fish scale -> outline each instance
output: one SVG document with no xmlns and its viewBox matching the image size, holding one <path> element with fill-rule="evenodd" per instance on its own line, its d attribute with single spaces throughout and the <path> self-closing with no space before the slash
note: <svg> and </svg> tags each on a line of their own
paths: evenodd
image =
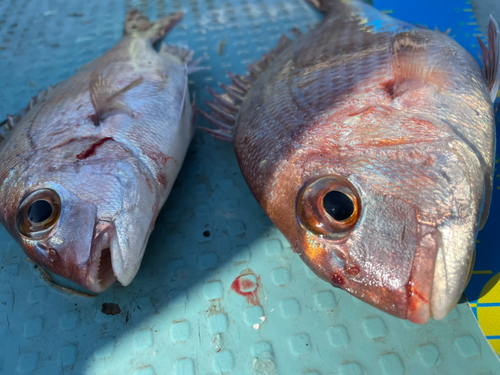
<svg viewBox="0 0 500 375">
<path fill-rule="evenodd" d="M 239 172 L 232 149 L 198 133 L 165 208 L 160 215 L 141 269 L 133 283 L 126 288 L 116 286 L 92 300 L 65 295 L 44 284 L 36 270 L 18 255 L 23 252 L 4 230 L 0 228 L 0 299 L 0 332 L 4 339 L 0 343 L 0 372 L 38 374 L 171 374 L 286 374 L 445 374 L 450 373 L 497 374 L 500 364 L 481 333 L 466 303 L 460 303 L 443 322 L 419 326 L 390 317 L 323 283 L 303 265 L 255 202 Z M 321 16 L 304 3 L 269 1 L 254 8 L 263 8 L 260 18 L 249 19 L 242 2 L 230 1 L 212 18 L 200 20 L 207 7 L 207 2 L 198 1 L 195 12 L 191 1 L 182 1 L 182 7 L 187 12 L 183 22 L 189 30 L 178 27 L 168 38 L 169 42 L 186 44 L 196 51 L 208 51 L 210 70 L 195 73 L 191 76 L 199 104 L 210 97 L 201 88 L 208 84 L 217 91 L 217 82 L 230 83 L 226 70 L 244 73 L 245 66 L 275 46 L 282 31 L 297 26 L 305 32 L 308 24 L 315 24 Z M 86 56 L 86 62 L 108 49 L 119 39 L 126 9 L 123 2 L 112 1 L 64 2 L 67 12 L 93 12 L 99 19 L 83 16 L 82 24 L 64 13 L 59 19 L 65 30 L 74 29 L 68 39 L 60 37 L 61 48 L 55 49 L 64 61 L 53 60 L 54 49 L 45 47 L 38 26 L 29 30 L 33 51 L 41 61 L 20 60 L 16 68 L 20 77 L 15 76 L 6 59 L 0 58 L 0 74 L 8 86 L 20 87 L 18 94 L 1 96 L 0 112 L 5 115 L 25 106 L 38 89 L 71 76 L 80 62 L 73 56 Z M 262 324 L 259 313 L 230 287 L 248 267 L 261 276 L 263 292 L 259 301 L 267 318 Z M 157 6 L 167 15 L 177 2 L 150 2 L 150 19 L 157 19 Z M 95 30 L 95 35 L 104 35 L 106 23 L 115 37 L 83 41 L 75 45 L 73 40 Z M 110 302 L 118 303 L 123 313 L 113 316 L 102 313 L 102 304 Z M 28 1 L 23 17 L 39 18 L 39 3 Z M 250 41 L 245 45 L 240 42 L 261 35 L 260 30 L 270 34 L 260 40 L 263 50 L 255 51 Z M 46 16 L 47 34 L 56 29 L 53 16 Z M 224 54 L 218 54 L 219 41 L 227 41 Z M 13 34 L 12 45 L 20 42 L 19 34 Z M 10 56 L 12 50 L 0 50 L 0 56 Z M 38 84 L 34 89 L 28 85 L 31 79 Z M 261 324 L 258 331 L 247 323 Z M 210 21 L 222 18 L 226 21 L 215 24 Z M 51 71 L 50 67 L 57 63 L 58 70 Z"/>
</svg>

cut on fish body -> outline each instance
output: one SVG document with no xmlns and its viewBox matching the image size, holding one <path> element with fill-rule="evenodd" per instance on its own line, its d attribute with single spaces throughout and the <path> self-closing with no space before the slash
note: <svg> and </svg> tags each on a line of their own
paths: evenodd
<svg viewBox="0 0 500 375">
<path fill-rule="evenodd" d="M 494 19 L 489 24 L 488 48 L 480 44 L 483 57 L 482 69 L 474 58 L 445 33 L 415 26 L 392 18 L 358 1 L 310 0 L 310 4 L 326 14 L 325 19 L 305 35 L 297 34 L 293 42 L 284 36 L 276 48 L 248 68 L 247 76 L 231 76 L 232 85 L 224 87 L 226 94 L 215 94 L 211 113 L 200 113 L 218 129 L 203 129 L 217 138 L 232 142 L 241 171 L 254 196 L 303 261 L 323 280 L 394 316 L 423 324 L 431 318 L 442 319 L 454 307 L 466 285 L 472 271 L 477 231 L 486 223 L 491 198 L 495 143 L 493 99 L 500 80 L 498 75 L 499 31 Z"/>
</svg>

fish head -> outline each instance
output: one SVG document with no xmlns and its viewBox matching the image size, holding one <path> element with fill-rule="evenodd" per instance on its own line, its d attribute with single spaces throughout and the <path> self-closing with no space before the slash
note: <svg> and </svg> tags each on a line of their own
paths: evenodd
<svg viewBox="0 0 500 375">
<path fill-rule="evenodd" d="M 477 158 L 458 144 L 440 147 L 435 145 L 401 143 L 390 147 L 378 145 L 362 145 L 341 147 L 323 136 L 318 146 L 317 138 L 309 136 L 314 144 L 303 141 L 303 147 L 294 151 L 281 166 L 284 177 L 275 178 L 268 203 L 272 218 L 302 258 L 318 276 L 368 303 L 397 317 L 423 324 L 431 318 L 441 319 L 455 306 L 471 275 L 475 248 L 475 240 L 484 192 L 482 176 L 478 174 Z M 373 140 L 373 134 L 367 134 L 366 139 Z M 388 136 L 386 131 L 378 139 Z"/>
<path fill-rule="evenodd" d="M 97 209 L 95 205 L 80 198 L 60 185 L 50 184 L 44 184 L 45 186 L 29 191 L 23 198 L 16 212 L 15 225 L 19 242 L 29 257 L 36 263 L 53 272 L 69 279 L 95 292 L 100 292 L 108 288 L 116 280 L 110 262 L 111 249 L 116 241 L 116 230 L 113 223 L 98 220 Z"/>
<path fill-rule="evenodd" d="M 106 157 L 120 155 L 119 147 L 111 141 L 102 146 L 101 154 L 91 157 L 84 163 L 60 163 L 55 156 L 52 164 L 48 167 L 34 163 L 17 176 L 13 174 L 3 187 L 10 186 L 0 203 L 7 208 L 1 218 L 4 225 L 31 259 L 45 269 L 68 279 L 94 292 L 103 292 L 117 280 L 124 285 L 128 285 L 137 273 L 157 214 L 152 185 L 134 163 L 124 155 L 122 160 L 113 160 Z M 75 147 L 82 148 L 81 144 Z"/>
</svg>

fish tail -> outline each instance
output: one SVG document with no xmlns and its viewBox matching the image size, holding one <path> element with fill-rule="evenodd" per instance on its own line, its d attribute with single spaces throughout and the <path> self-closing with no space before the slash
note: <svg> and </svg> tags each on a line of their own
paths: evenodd
<svg viewBox="0 0 500 375">
<path fill-rule="evenodd" d="M 129 35 L 133 37 L 144 38 L 150 40 L 153 44 L 161 39 L 183 18 L 184 14 L 183 12 L 176 12 L 164 18 L 162 18 L 154 22 L 150 22 L 148 18 L 140 13 L 137 9 L 133 9 L 128 12 L 124 26 L 124 35 Z"/>
</svg>

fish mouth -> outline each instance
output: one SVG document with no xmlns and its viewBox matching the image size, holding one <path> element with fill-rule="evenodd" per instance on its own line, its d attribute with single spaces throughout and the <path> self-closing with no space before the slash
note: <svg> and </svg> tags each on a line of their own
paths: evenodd
<svg viewBox="0 0 500 375">
<path fill-rule="evenodd" d="M 112 222 L 100 221 L 96 225 L 91 250 L 91 254 L 85 286 L 92 291 L 97 293 L 102 292 L 109 288 L 117 279 L 114 272 L 112 262 L 112 257 L 113 249 L 118 246 L 118 242 L 116 239 L 116 230 Z"/>
<path fill-rule="evenodd" d="M 431 305 L 435 287 L 435 272 L 438 254 L 442 249 L 442 244 L 440 232 L 437 228 L 422 224 L 419 224 L 419 240 L 414 259 L 410 278 L 407 287 L 408 302 L 406 318 L 413 323 L 422 324 L 427 323 L 432 314 L 432 309 Z"/>
<path fill-rule="evenodd" d="M 446 262 L 446 252 L 457 253 L 456 249 L 448 249 L 443 238 L 443 233 L 437 228 L 420 224 L 419 229 L 421 234 L 413 264 L 412 272 L 407 287 L 408 296 L 407 319 L 414 323 L 425 324 L 431 318 L 438 320 L 443 319 L 456 305 L 471 276 L 474 262 L 474 251 L 472 254 L 467 271 L 459 274 L 452 274 L 453 270 Z M 467 253 L 469 249 L 462 249 L 462 252 Z"/>
</svg>

